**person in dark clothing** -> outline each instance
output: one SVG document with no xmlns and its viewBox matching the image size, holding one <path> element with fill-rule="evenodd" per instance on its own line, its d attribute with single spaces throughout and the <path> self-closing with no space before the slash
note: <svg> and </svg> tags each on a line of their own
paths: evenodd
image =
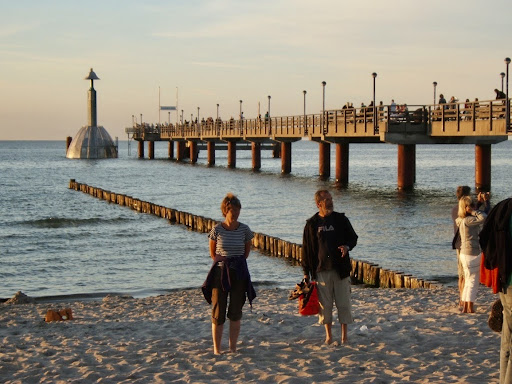
<svg viewBox="0 0 512 384">
<path fill-rule="evenodd" d="M 490 211 L 488 216 L 479 235 L 479 242 L 484 254 L 484 264 L 486 269 L 492 270 L 498 267 L 498 285 L 501 292 L 499 293 L 501 302 L 503 307 L 503 319 L 500 354 L 500 383 L 512 383 L 512 281 L 511 277 L 512 273 L 512 199 L 510 198 L 500 202 Z"/>
<path fill-rule="evenodd" d="M 438 105 L 439 104 L 446 104 L 446 103 L 446 99 L 445 99 L 443 94 L 440 94 L 439 99 Z M 446 105 L 442 107 L 446 109 L 446 106 Z"/>
<path fill-rule="evenodd" d="M 350 292 L 350 277 L 351 267 L 349 252 L 356 246 L 358 237 L 346 215 L 334 211 L 332 197 L 328 190 L 321 190 L 315 193 L 315 201 L 319 211 L 306 222 L 303 235 L 303 245 L 302 264 L 305 280 L 317 280 L 319 302 L 320 304 L 319 323 L 324 324 L 326 333 L 325 344 L 333 343 L 332 330 L 332 318 L 333 300 L 337 306 L 338 318 L 341 325 L 341 342 L 345 344 L 348 340 L 347 335 L 347 325 L 353 322 L 351 311 Z"/>
<path fill-rule="evenodd" d="M 506 94 L 503 92 L 497 89 L 494 90 L 496 94 L 496 100 L 505 99 L 506 99 Z"/>
</svg>

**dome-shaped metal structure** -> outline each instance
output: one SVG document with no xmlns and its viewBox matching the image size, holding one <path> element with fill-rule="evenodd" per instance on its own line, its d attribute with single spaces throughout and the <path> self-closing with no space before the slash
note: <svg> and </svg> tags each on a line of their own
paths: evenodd
<svg viewBox="0 0 512 384">
<path fill-rule="evenodd" d="M 94 80 L 100 80 L 91 67 L 89 75 L 84 80 L 91 80 L 91 86 L 88 92 L 88 125 L 81 128 L 71 142 L 67 150 L 66 157 L 78 159 L 93 159 L 118 158 L 118 150 L 111 137 L 104 127 L 97 125 L 96 92 L 94 88 Z"/>
<path fill-rule="evenodd" d="M 118 153 L 117 148 L 109 134 L 103 126 L 86 126 L 81 128 L 73 139 L 67 151 L 66 157 L 80 159 L 80 158 L 91 159 L 118 158 Z"/>
</svg>

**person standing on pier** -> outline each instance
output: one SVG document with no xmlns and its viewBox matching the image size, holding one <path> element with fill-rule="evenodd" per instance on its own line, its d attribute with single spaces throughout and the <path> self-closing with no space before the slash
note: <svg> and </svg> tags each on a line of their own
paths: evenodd
<svg viewBox="0 0 512 384">
<path fill-rule="evenodd" d="M 446 99 L 445 99 L 443 94 L 440 94 L 439 99 L 438 105 L 439 104 L 446 104 Z M 446 109 L 446 105 L 444 105 L 443 108 Z"/>
<path fill-rule="evenodd" d="M 228 193 L 221 203 L 221 210 L 225 220 L 213 228 L 209 234 L 209 242 L 210 256 L 213 260 L 213 264 L 202 287 L 204 296 L 208 303 L 212 305 L 212 333 L 214 354 L 221 354 L 221 343 L 226 314 L 230 321 L 229 338 L 229 348 L 232 353 L 236 352 L 236 346 L 240 330 L 242 314 L 242 309 L 246 300 L 246 295 L 251 305 L 256 294 L 251 281 L 246 259 L 248 258 L 252 243 L 253 233 L 247 225 L 238 221 L 241 208 L 241 202 L 235 195 Z"/>
<path fill-rule="evenodd" d="M 496 94 L 496 100 L 506 99 L 506 94 L 503 92 L 497 89 L 494 90 L 494 91 Z"/>
<path fill-rule="evenodd" d="M 341 343 L 348 343 L 347 330 L 348 324 L 352 323 L 350 278 L 351 266 L 349 252 L 356 246 L 358 237 L 345 213 L 334 212 L 332 197 L 328 190 L 318 190 L 315 195 L 315 201 L 319 211 L 307 221 L 303 233 L 303 247 L 302 264 L 305 280 L 313 279 L 317 282 L 320 307 L 319 318 L 319 323 L 324 324 L 326 333 L 325 344 L 333 343 L 332 330 L 332 320 L 333 300 L 336 305 L 341 326 Z"/>
<path fill-rule="evenodd" d="M 497 89 L 495 89 L 496 96 L 496 100 L 501 100 L 503 101 L 502 112 L 504 113 L 500 113 L 498 117 L 503 118 L 506 114 L 506 106 L 505 108 L 506 102 L 506 94 L 503 92 Z"/>
</svg>

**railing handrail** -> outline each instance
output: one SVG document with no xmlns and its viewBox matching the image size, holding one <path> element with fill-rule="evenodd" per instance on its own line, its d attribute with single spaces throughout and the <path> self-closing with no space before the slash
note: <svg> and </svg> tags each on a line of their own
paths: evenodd
<svg viewBox="0 0 512 384">
<path fill-rule="evenodd" d="M 189 122 L 181 124 L 136 124 L 131 128 L 129 133 L 136 131 L 138 136 L 145 134 L 163 134 L 186 136 L 231 136 L 259 130 L 262 135 L 272 135 L 283 130 L 298 129 L 300 134 L 305 136 L 310 132 L 316 132 L 319 127 L 325 130 L 333 123 L 337 129 L 339 125 L 359 125 L 364 124 L 366 133 L 368 124 L 373 126 L 374 110 L 377 114 L 374 134 L 378 134 L 377 126 L 381 123 L 393 124 L 399 122 L 405 122 L 431 124 L 438 121 L 499 119 L 505 119 L 506 99 L 494 100 L 473 101 L 452 103 L 413 105 L 404 104 L 398 105 L 380 105 L 355 108 L 351 107 L 325 110 L 325 117 L 321 118 L 323 113 L 291 115 L 293 116 L 259 117 L 252 119 L 230 119 L 225 121 L 218 119 L 209 118 L 200 122 Z M 327 123 L 323 128 L 322 120 Z M 405 110 L 400 109 L 401 106 L 406 106 Z"/>
</svg>

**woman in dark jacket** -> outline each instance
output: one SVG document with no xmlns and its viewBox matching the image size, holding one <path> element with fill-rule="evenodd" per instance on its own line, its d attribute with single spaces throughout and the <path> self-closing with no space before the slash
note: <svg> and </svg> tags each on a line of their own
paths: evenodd
<svg viewBox="0 0 512 384">
<path fill-rule="evenodd" d="M 503 306 L 503 320 L 501 340 L 500 359 L 500 383 L 512 383 L 512 288 L 511 284 L 512 261 L 512 199 L 506 199 L 497 204 L 489 213 L 479 237 L 480 245 L 483 251 L 485 258 L 485 267 L 490 270 L 498 268 L 500 295 L 501 302 Z"/>
</svg>

